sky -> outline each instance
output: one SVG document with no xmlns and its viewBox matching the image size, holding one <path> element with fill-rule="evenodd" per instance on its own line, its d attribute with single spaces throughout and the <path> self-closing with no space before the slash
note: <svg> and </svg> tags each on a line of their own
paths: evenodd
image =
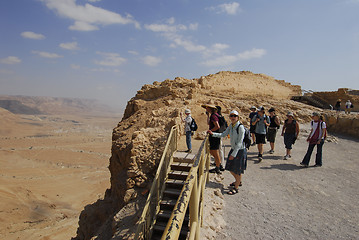
<svg viewBox="0 0 359 240">
<path fill-rule="evenodd" d="M 118 109 L 123 109 L 129 99 L 135 95 L 142 85 L 177 77 L 196 78 L 221 71 L 249 71 L 266 74 L 278 79 L 302 86 L 304 90 L 329 91 L 345 88 L 359 89 L 359 0 L 246 0 L 236 1 L 214 0 L 31 0 L 0 0 L 0 94 L 12 95 L 45 96 L 97 99 Z"/>
</svg>

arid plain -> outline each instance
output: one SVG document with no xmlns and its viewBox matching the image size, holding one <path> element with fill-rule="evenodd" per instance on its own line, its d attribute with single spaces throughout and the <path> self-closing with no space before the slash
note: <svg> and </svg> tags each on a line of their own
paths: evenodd
<svg viewBox="0 0 359 240">
<path fill-rule="evenodd" d="M 112 130 L 120 120 L 120 116 L 102 116 L 50 115 L 15 115 L 0 107 L 1 112 L 0 127 L 0 229 L 1 239 L 69 239 L 76 235 L 79 214 L 84 207 L 102 197 L 109 184 L 110 173 L 107 168 L 109 159 L 111 155 L 111 142 Z"/>
</svg>

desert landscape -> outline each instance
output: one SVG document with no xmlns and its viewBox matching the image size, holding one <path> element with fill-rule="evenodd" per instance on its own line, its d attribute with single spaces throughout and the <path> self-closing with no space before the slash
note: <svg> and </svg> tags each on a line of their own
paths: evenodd
<svg viewBox="0 0 359 240">
<path fill-rule="evenodd" d="M 275 107 L 280 118 L 284 121 L 287 111 L 292 111 L 302 127 L 301 138 L 296 146 L 293 162 L 282 162 L 282 143 L 279 135 L 278 145 L 274 160 L 265 158 L 264 163 L 256 164 L 255 159 L 256 147 L 251 147 L 249 169 L 245 177 L 246 184 L 240 194 L 231 198 L 223 194 L 231 178 L 227 172 L 220 177 L 212 176 L 206 192 L 209 196 L 205 204 L 205 220 L 202 235 L 207 239 L 233 239 L 239 234 L 250 239 L 261 239 L 273 230 L 272 239 L 303 239 L 298 220 L 292 224 L 299 231 L 282 231 L 266 217 L 263 223 L 261 216 L 281 214 L 277 222 L 283 223 L 294 218 L 305 219 L 299 211 L 283 213 L 280 204 L 276 206 L 258 200 L 258 196 L 267 196 L 265 200 L 287 204 L 281 197 L 282 191 L 289 191 L 292 207 L 302 204 L 310 211 L 321 207 L 314 200 L 307 205 L 304 198 L 294 202 L 306 189 L 306 185 L 314 185 L 315 189 L 319 188 L 314 181 L 302 181 L 303 177 L 297 166 L 306 149 L 304 137 L 308 132 L 308 122 L 313 111 L 321 112 L 327 120 L 330 133 L 328 147 L 332 150 L 325 154 L 330 164 L 323 167 L 320 186 L 328 184 L 336 166 L 343 179 L 331 185 L 331 189 L 338 189 L 343 182 L 352 182 L 343 192 L 350 195 L 345 198 L 346 204 L 336 210 L 332 217 L 318 212 L 318 221 L 324 217 L 329 226 L 336 216 L 342 222 L 349 217 L 351 222 L 358 220 L 353 216 L 358 212 L 354 203 L 358 192 L 352 187 L 359 179 L 353 174 L 358 168 L 355 158 L 357 152 L 358 114 L 348 116 L 290 100 L 291 96 L 302 94 L 300 86 L 294 86 L 282 80 L 277 80 L 270 76 L 243 71 L 239 72 L 221 72 L 194 79 L 176 78 L 143 86 L 129 102 L 123 114 L 105 111 L 105 107 L 90 101 L 66 100 L 54 98 L 0 97 L 1 115 L 0 175 L 1 179 L 0 194 L 2 201 L 0 206 L 1 236 L 5 239 L 132 239 L 135 228 L 165 144 L 169 130 L 174 124 L 183 132 L 183 125 L 179 116 L 183 110 L 189 107 L 200 128 L 194 136 L 194 149 L 199 146 L 205 135 L 206 117 L 201 104 L 208 103 L 221 105 L 225 116 L 233 109 L 240 111 L 240 119 L 246 126 L 250 106 Z M 343 170 L 338 159 L 332 159 L 336 152 L 346 153 L 345 157 L 351 164 Z M 334 204 L 328 197 L 337 198 L 340 192 L 320 193 L 318 201 Z M 358 232 L 358 225 L 350 225 L 349 233 L 339 235 L 344 239 L 352 239 Z M 232 215 L 234 203 L 238 204 L 242 218 L 233 219 Z M 327 239 L 319 234 L 322 229 L 320 223 L 314 231 L 316 239 Z M 251 225 L 235 228 L 230 223 L 240 224 L 248 218 Z M 3 107 L 26 110 L 27 114 L 13 113 Z M 178 150 L 185 149 L 185 139 L 180 135 Z M 331 230 L 334 234 L 339 225 L 333 222 Z M 348 134 L 353 136 L 348 138 L 331 134 Z M 322 235 L 332 239 L 335 234 Z M 289 183 L 280 179 L 293 178 Z M 348 215 L 341 216 L 343 208 Z M 307 171 L 315 178 L 316 173 Z M 354 215 L 347 212 L 351 207 Z M 262 228 L 252 227 L 258 223 Z M 264 170 L 271 175 L 264 175 Z M 270 178 L 273 184 L 268 184 Z"/>
<path fill-rule="evenodd" d="M 110 155 L 112 129 L 120 119 L 120 115 L 115 114 L 104 116 L 88 115 L 78 109 L 79 114 L 73 115 L 47 115 L 15 114 L 0 107 L 1 120 L 0 129 L 1 136 L 0 147 L 0 196 L 1 200 L 0 207 L 0 231 L 1 239 L 69 239 L 76 234 L 78 218 L 81 211 L 85 206 L 103 197 L 105 191 L 109 186 L 108 160 Z M 44 112 L 51 112 L 50 108 L 44 106 L 48 104 L 55 104 L 56 102 L 47 100 L 40 101 L 47 104 L 39 104 Z M 64 112 L 70 107 L 66 104 L 60 107 L 55 110 Z M 31 110 L 30 101 L 24 101 L 29 105 Z"/>
</svg>

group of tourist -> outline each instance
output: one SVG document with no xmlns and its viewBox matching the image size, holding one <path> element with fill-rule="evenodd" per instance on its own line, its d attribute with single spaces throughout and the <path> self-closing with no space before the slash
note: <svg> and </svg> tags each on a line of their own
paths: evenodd
<svg viewBox="0 0 359 240">
<path fill-rule="evenodd" d="M 266 139 L 270 144 L 269 154 L 273 154 L 275 150 L 275 141 L 278 129 L 280 129 L 281 122 L 274 108 L 269 109 L 269 115 L 265 115 L 265 108 L 261 106 L 257 109 L 254 105 L 250 108 L 251 112 L 248 118 L 250 125 L 249 133 L 245 136 L 247 131 L 239 119 L 239 112 L 233 109 L 229 115 L 230 121 L 228 127 L 221 113 L 221 108 L 214 105 L 206 104 L 201 106 L 206 109 L 209 139 L 210 154 L 214 157 L 215 167 L 209 172 L 220 174 L 221 171 L 228 170 L 233 176 L 235 181 L 230 184 L 229 196 L 238 193 L 239 186 L 242 186 L 242 175 L 246 169 L 247 165 L 247 150 L 245 142 L 245 137 L 252 138 L 252 146 L 257 145 L 258 151 L 258 162 L 263 161 L 263 145 L 266 144 Z M 326 133 L 326 125 L 319 113 L 313 111 L 311 125 L 311 130 L 307 140 L 309 144 L 307 152 L 300 164 L 304 167 L 308 167 L 313 150 L 317 145 L 317 151 L 315 164 L 316 168 L 322 166 L 322 150 Z M 290 159 L 292 147 L 299 135 L 299 125 L 292 112 L 288 112 L 282 128 L 281 134 L 284 138 L 284 143 L 286 150 L 286 154 L 284 160 Z M 181 114 L 182 120 L 185 124 L 186 140 L 188 150 L 186 152 L 192 152 L 191 138 L 192 134 L 191 125 L 194 120 L 191 116 L 191 110 L 185 109 L 186 118 Z M 221 140 L 221 139 L 229 135 L 231 148 L 226 164 L 224 169 L 222 163 L 224 161 Z"/>
</svg>

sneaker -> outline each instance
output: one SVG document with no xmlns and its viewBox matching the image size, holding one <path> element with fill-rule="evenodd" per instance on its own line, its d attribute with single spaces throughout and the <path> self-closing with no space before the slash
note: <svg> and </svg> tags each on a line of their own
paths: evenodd
<svg viewBox="0 0 359 240">
<path fill-rule="evenodd" d="M 271 150 L 267 153 L 272 154 L 274 153 L 274 150 Z"/>
<path fill-rule="evenodd" d="M 225 170 L 222 165 L 222 163 L 219 168 L 220 171 L 225 171 Z"/>
<path fill-rule="evenodd" d="M 288 159 L 288 155 L 285 155 L 283 159 L 286 160 Z"/>
<path fill-rule="evenodd" d="M 184 152 L 188 153 L 192 153 L 192 150 L 190 149 Z"/>
<path fill-rule="evenodd" d="M 209 170 L 210 173 L 214 173 L 221 174 L 221 172 L 219 168 L 217 167 L 214 168 Z"/>
<path fill-rule="evenodd" d="M 251 146 L 255 146 L 256 144 L 254 141 L 251 145 Z"/>
<path fill-rule="evenodd" d="M 258 162 L 261 162 L 263 159 L 262 154 L 258 154 Z"/>
<path fill-rule="evenodd" d="M 291 155 L 288 155 L 288 158 L 291 158 Z"/>
<path fill-rule="evenodd" d="M 321 167 L 323 165 L 315 164 L 314 167 Z"/>
<path fill-rule="evenodd" d="M 308 165 L 303 163 L 304 162 L 300 162 L 300 166 L 301 165 L 306 168 L 308 168 Z"/>
</svg>

